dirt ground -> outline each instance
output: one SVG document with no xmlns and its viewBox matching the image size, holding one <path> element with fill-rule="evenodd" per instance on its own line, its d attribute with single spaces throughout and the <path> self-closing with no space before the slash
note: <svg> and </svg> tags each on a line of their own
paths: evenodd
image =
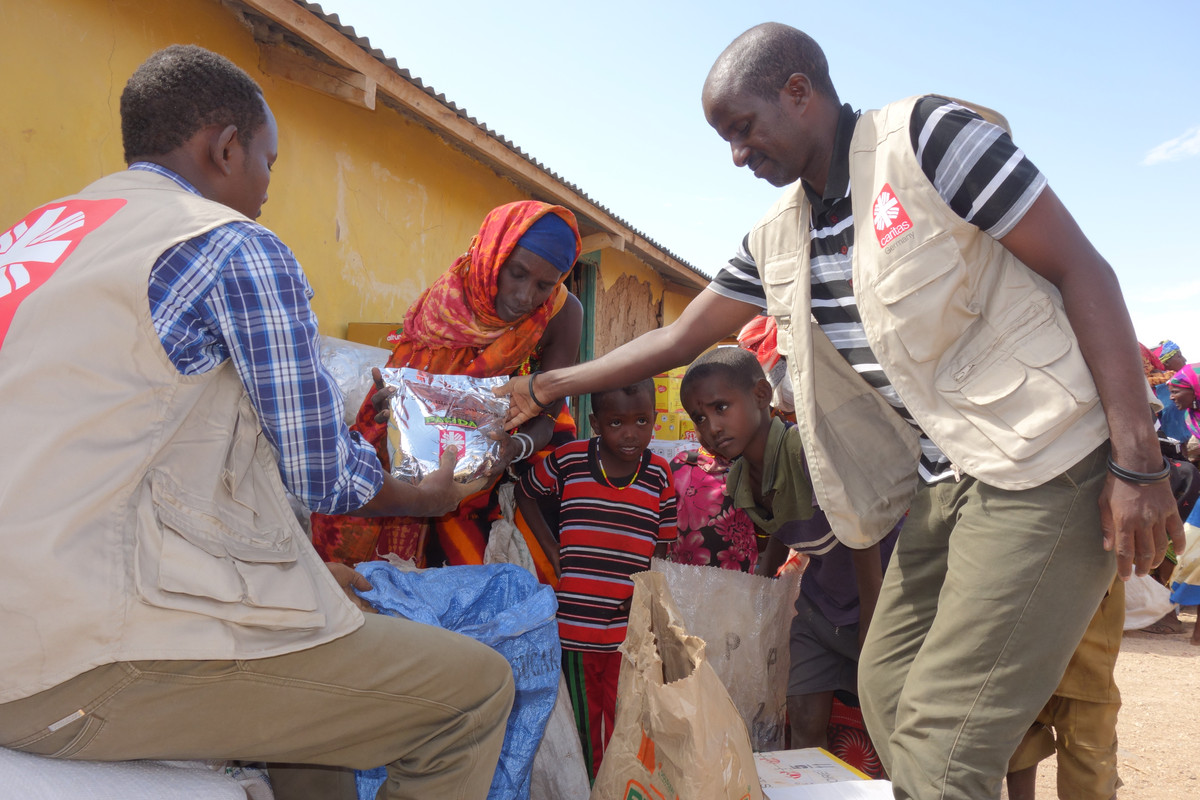
<svg viewBox="0 0 1200 800">
<path fill-rule="evenodd" d="M 1196 619 L 1196 609 L 1190 606 L 1179 613 L 1183 632 L 1175 635 L 1152 634 L 1136 631 L 1126 631 L 1116 667 L 1116 680 L 1122 694 L 1123 704 L 1118 721 L 1118 771 L 1124 786 L 1117 792 L 1120 800 L 1180 800 L 1200 797 L 1200 647 L 1190 645 L 1189 638 Z M 1051 758 L 1042 762 L 1038 771 L 1037 796 L 1039 800 L 1051 800 L 1056 797 L 1055 761 Z"/>
</svg>

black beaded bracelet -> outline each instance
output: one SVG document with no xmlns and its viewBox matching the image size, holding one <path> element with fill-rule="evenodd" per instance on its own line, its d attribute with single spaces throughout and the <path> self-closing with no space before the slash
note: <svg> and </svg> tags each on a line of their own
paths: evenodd
<svg viewBox="0 0 1200 800">
<path fill-rule="evenodd" d="M 1149 485 L 1168 478 L 1171 470 L 1171 462 L 1163 455 L 1164 466 L 1161 471 L 1153 473 L 1141 473 L 1128 470 L 1116 464 L 1110 455 L 1107 460 L 1107 469 L 1116 477 L 1127 482 L 1139 485 Z"/>
<path fill-rule="evenodd" d="M 539 401 L 534 392 L 534 378 L 542 372 L 539 371 L 534 371 L 529 375 L 528 390 L 530 399 L 542 409 L 548 409 L 553 406 L 555 401 L 551 401 L 548 403 L 543 403 Z"/>
</svg>

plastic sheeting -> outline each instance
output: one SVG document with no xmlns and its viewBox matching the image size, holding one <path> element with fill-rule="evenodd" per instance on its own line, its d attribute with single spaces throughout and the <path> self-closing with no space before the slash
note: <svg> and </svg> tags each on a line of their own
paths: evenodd
<svg viewBox="0 0 1200 800">
<path fill-rule="evenodd" d="M 391 351 L 327 336 L 320 336 L 320 356 L 323 364 L 333 377 L 342 393 L 344 405 L 344 419 L 347 425 L 353 424 L 362 403 L 373 386 L 371 367 L 385 367 Z"/>
<path fill-rule="evenodd" d="M 1149 575 L 1140 576 L 1132 573 L 1125 587 L 1125 613 L 1124 630 L 1137 630 L 1151 625 L 1172 611 L 1174 607 L 1170 597 L 1170 590 Z"/>
<path fill-rule="evenodd" d="M 52 758 L 0 748 L 0 797 L 27 800 L 162 800 L 166 798 L 188 798 L 192 800 L 241 800 L 271 797 L 269 789 L 260 781 L 252 794 L 248 785 L 202 761 L 144 761 L 98 762 Z"/>
<path fill-rule="evenodd" d="M 488 796 L 489 800 L 526 800 L 530 795 L 530 774 L 533 760 L 557 697 L 561 667 L 561 654 L 555 617 L 557 604 L 554 592 L 520 567 L 508 564 L 454 566 L 423 570 L 405 570 L 383 561 L 360 563 L 356 569 L 370 581 L 374 589 L 359 594 L 380 612 L 455 631 L 490 646 L 506 658 L 513 670 L 516 693 L 500 756 Z M 386 777 L 384 768 L 358 773 L 359 800 L 372 800 Z"/>
</svg>

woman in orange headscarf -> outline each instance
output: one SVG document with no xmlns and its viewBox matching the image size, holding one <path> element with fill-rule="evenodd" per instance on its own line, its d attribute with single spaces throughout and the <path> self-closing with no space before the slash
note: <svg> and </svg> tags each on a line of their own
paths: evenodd
<svg viewBox="0 0 1200 800">
<path fill-rule="evenodd" d="M 580 252 L 581 242 L 573 213 L 563 207 L 522 200 L 489 211 L 467 251 L 409 307 L 400 338 L 386 366 L 417 368 L 427 372 L 485 377 L 510 376 L 574 365 L 577 359 L 582 323 L 582 305 L 562 284 Z M 464 501 L 456 512 L 435 520 L 415 518 L 368 518 L 312 514 L 313 542 L 325 560 L 351 564 L 391 554 L 425 565 L 481 563 L 491 521 L 499 515 L 495 483 Z M 575 425 L 564 404 L 523 424 L 503 445 L 501 469 L 511 461 L 516 470 L 575 437 Z M 376 409 L 368 395 L 352 428 L 373 443 L 385 468 L 390 468 L 386 444 L 386 423 L 376 421 Z M 536 541 L 519 518 L 541 579 L 553 583 L 553 571 Z M 436 535 L 429 538 L 430 522 Z"/>
</svg>

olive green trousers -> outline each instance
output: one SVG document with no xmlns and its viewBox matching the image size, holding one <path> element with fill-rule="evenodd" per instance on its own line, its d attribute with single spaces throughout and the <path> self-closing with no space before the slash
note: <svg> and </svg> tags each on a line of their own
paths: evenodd
<svg viewBox="0 0 1200 800">
<path fill-rule="evenodd" d="M 898 798 L 981 800 L 999 797 L 1009 758 L 1059 683 L 1065 669 L 1115 573 L 1115 553 L 1103 551 L 1098 499 L 1106 477 L 1107 443 L 1056 478 L 1024 492 L 999 490 L 969 477 L 922 488 L 916 496 L 886 572 L 881 593 L 860 660 L 859 683 L 864 719 Z"/>
</svg>

